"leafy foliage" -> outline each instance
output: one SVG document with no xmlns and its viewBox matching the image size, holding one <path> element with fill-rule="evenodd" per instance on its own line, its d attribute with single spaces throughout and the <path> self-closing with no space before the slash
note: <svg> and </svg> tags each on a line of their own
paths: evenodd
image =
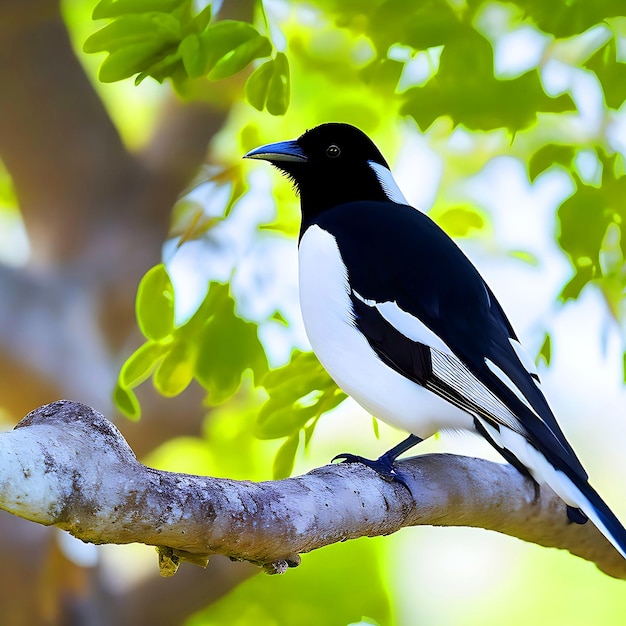
<svg viewBox="0 0 626 626">
<path fill-rule="evenodd" d="M 262 439 L 287 438 L 278 452 L 274 466 L 274 478 L 282 478 L 288 476 L 292 472 L 294 459 L 302 431 L 305 444 L 309 442 L 316 424 L 322 414 L 334 408 L 347 397 L 340 391 L 312 352 L 304 353 L 296 351 L 287 365 L 271 371 L 263 378 L 262 383 L 270 397 L 262 406 L 258 414 L 255 434 Z"/>
<path fill-rule="evenodd" d="M 239 389 L 244 371 L 251 370 L 257 383 L 269 368 L 264 350 L 258 339 L 256 325 L 237 316 L 228 285 L 212 282 L 204 299 L 192 317 L 180 326 L 174 326 L 174 290 L 165 266 L 161 264 L 151 269 L 144 277 L 139 287 L 136 304 L 138 324 L 147 339 L 127 360 L 121 369 L 114 397 L 118 408 L 128 416 L 136 419 L 139 415 L 139 405 L 132 390 L 151 376 L 155 387 L 163 396 L 174 396 L 183 392 L 194 378 L 207 389 L 209 402 L 219 405 L 234 394 Z"/>
<path fill-rule="evenodd" d="M 272 45 L 267 37 L 263 36 L 250 24 L 233 20 L 212 21 L 212 7 L 209 3 L 203 10 L 194 14 L 192 0 L 101 0 L 94 10 L 93 19 L 112 19 L 110 23 L 91 35 L 82 47 L 86 53 L 108 52 L 108 56 L 101 65 L 99 77 L 103 82 L 115 82 L 137 74 L 137 84 L 149 76 L 160 82 L 170 77 L 177 85 L 186 80 L 206 77 L 211 81 L 221 80 L 239 72 L 255 59 L 270 56 Z"/>
<path fill-rule="evenodd" d="M 548 97 L 541 86 L 538 72 L 534 71 L 512 80 L 497 80 L 493 73 L 493 51 L 487 40 L 471 28 L 467 28 L 446 45 L 441 55 L 439 69 L 436 80 L 432 80 L 422 87 L 414 87 L 407 92 L 402 112 L 412 116 L 422 130 L 427 130 L 440 115 L 449 115 L 454 125 L 461 124 L 472 130 L 486 130 L 504 126 L 514 132 L 527 127 L 537 120 L 537 112 L 560 112 L 573 110 L 574 106 L 570 97 L 565 95 L 555 98 Z"/>
</svg>

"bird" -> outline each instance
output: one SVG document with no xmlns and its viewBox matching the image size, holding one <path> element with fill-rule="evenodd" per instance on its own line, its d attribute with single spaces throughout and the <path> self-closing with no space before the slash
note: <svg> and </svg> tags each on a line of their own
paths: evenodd
<svg viewBox="0 0 626 626">
<path fill-rule="evenodd" d="M 327 122 L 308 130 L 296 139 L 267 144 L 250 151 L 243 158 L 266 160 L 292 181 L 301 203 L 301 225 L 298 244 L 300 305 L 306 333 L 314 353 L 338 386 L 372 415 L 410 435 L 374 461 L 348 453 L 335 458 L 367 465 L 389 480 L 404 482 L 395 462 L 397 457 L 440 430 L 471 431 L 485 438 L 509 463 L 534 481 L 536 490 L 545 483 L 565 502 L 568 521 L 582 524 L 590 519 L 621 555 L 626 559 L 626 529 L 589 483 L 587 473 L 563 433 L 543 393 L 538 372 L 490 287 L 456 243 L 425 213 L 411 206 L 395 181 L 389 165 L 373 141 L 361 130 L 347 123 Z"/>
</svg>

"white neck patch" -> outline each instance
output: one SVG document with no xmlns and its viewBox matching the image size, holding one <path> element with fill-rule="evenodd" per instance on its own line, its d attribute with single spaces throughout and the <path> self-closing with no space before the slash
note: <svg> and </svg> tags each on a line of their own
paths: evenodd
<svg viewBox="0 0 626 626">
<path fill-rule="evenodd" d="M 383 191 L 390 201 L 400 204 L 409 204 L 397 184 L 388 168 L 380 164 L 370 160 L 368 164 L 375 174 L 383 190 Z"/>
</svg>

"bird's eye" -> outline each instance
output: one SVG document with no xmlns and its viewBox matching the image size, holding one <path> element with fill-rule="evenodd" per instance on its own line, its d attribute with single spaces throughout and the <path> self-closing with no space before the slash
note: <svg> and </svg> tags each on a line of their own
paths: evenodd
<svg viewBox="0 0 626 626">
<path fill-rule="evenodd" d="M 337 158 L 341 153 L 341 149 L 336 145 L 332 144 L 326 149 L 326 153 L 327 157 L 332 158 Z"/>
</svg>

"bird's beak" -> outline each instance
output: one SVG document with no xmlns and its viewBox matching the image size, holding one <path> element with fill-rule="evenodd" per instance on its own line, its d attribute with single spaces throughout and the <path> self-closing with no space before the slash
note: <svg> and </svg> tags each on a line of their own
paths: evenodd
<svg viewBox="0 0 626 626">
<path fill-rule="evenodd" d="M 307 162 L 308 160 L 302 149 L 299 145 L 296 140 L 286 141 L 268 144 L 252 150 L 245 154 L 243 158 L 261 159 L 273 162 Z"/>
</svg>

